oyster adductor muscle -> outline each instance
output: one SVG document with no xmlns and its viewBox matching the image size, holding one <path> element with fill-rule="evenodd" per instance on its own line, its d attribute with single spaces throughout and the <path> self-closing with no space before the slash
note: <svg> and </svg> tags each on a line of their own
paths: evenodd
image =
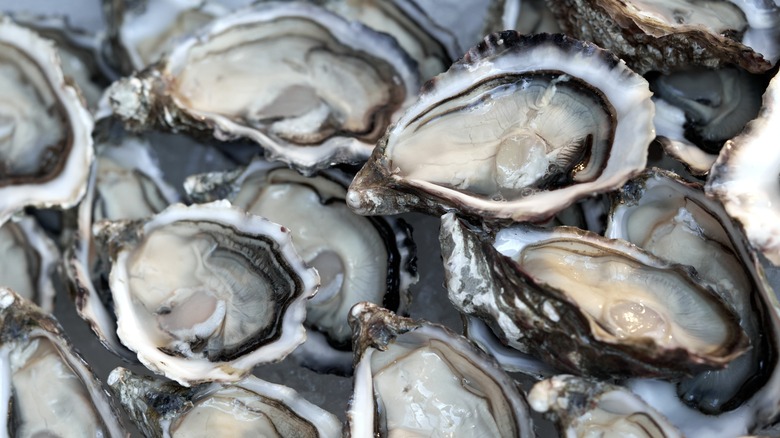
<svg viewBox="0 0 780 438">
<path fill-rule="evenodd" d="M 351 185 L 348 202 L 360 214 L 391 214 L 411 210 L 439 213 L 453 208 L 470 215 L 497 220 L 540 220 L 548 218 L 582 197 L 616 188 L 645 166 L 648 146 L 654 136 L 652 121 L 654 110 L 647 81 L 631 71 L 617 58 L 591 44 L 560 35 L 522 36 L 512 30 L 488 36 L 448 70 L 427 83 L 419 99 L 385 135 Z"/>
<path fill-rule="evenodd" d="M 102 222 L 97 239 L 111 258 L 110 288 L 117 320 L 117 334 L 121 342 L 136 353 L 139 360 L 150 369 L 185 385 L 209 381 L 235 381 L 245 376 L 256 364 L 280 361 L 305 340 L 306 303 L 315 293 L 319 283 L 317 272 L 306 266 L 293 247 L 286 228 L 262 218 L 246 214 L 223 201 L 186 207 L 178 203 L 147 220 Z"/>
</svg>

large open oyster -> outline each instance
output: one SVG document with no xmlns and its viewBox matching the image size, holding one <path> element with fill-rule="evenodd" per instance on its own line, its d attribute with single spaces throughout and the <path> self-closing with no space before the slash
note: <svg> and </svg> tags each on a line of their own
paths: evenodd
<svg viewBox="0 0 780 438">
<path fill-rule="evenodd" d="M 49 207 L 56 206 L 65 208 L 75 205 L 83 195 L 93 154 L 91 133 L 93 125 L 92 119 L 81 100 L 78 91 L 66 82 L 59 64 L 59 58 L 51 41 L 45 40 L 30 30 L 16 25 L 6 17 L 0 17 L 0 225 L 15 212 L 27 206 Z"/>
<path fill-rule="evenodd" d="M 478 235 L 449 212 L 442 220 L 441 242 L 450 301 L 462 312 L 482 318 L 512 347 L 535 354 L 552 365 L 567 372 L 605 377 L 626 376 L 655 376 L 676 377 L 703 370 L 723 367 L 748 349 L 747 338 L 732 310 L 688 268 L 667 263 L 623 241 L 610 239 L 568 227 L 559 227 L 549 230 L 520 225 L 501 230 L 493 241 Z"/>
<path fill-rule="evenodd" d="M 107 93 L 111 109 L 129 128 L 144 129 L 155 125 L 169 129 L 210 132 L 222 140 L 249 138 L 262 146 L 269 158 L 280 160 L 306 173 L 340 162 L 359 162 L 367 157 L 397 111 L 411 101 L 419 85 L 415 64 L 392 38 L 312 5 L 297 3 L 268 2 L 215 20 L 198 34 L 183 41 L 157 65 L 134 76 L 116 82 Z"/>
<path fill-rule="evenodd" d="M 186 385 L 208 381 L 235 381 L 245 376 L 256 364 L 279 361 L 306 339 L 303 324 L 306 313 L 306 302 L 315 292 L 319 282 L 318 273 L 305 265 L 292 246 L 288 230 L 284 227 L 233 208 L 225 201 L 187 207 L 177 204 L 147 220 L 102 222 L 98 239 L 112 261 L 109 282 L 117 323 L 117 334 L 122 343 L 137 353 L 138 359 L 150 369 Z"/>
<path fill-rule="evenodd" d="M 427 83 L 419 99 L 387 133 L 350 187 L 348 203 L 359 214 L 391 214 L 414 209 L 440 213 L 457 207 L 462 213 L 497 219 L 528 220 L 546 219 L 581 197 L 618 187 L 645 166 L 648 145 L 654 136 L 652 124 L 653 108 L 647 82 L 629 70 L 622 61 L 595 46 L 560 35 L 522 36 L 512 30 L 489 36 L 446 72 Z"/>
</svg>

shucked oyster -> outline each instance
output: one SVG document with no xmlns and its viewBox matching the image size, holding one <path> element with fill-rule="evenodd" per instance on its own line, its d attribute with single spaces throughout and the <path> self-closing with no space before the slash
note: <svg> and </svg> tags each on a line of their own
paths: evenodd
<svg viewBox="0 0 780 438">
<path fill-rule="evenodd" d="M 350 432 L 352 437 L 387 436 L 441 436 L 464 437 L 476 436 L 507 437 L 531 437 L 533 432 L 527 404 L 515 384 L 498 366 L 495 362 L 467 340 L 438 325 L 399 317 L 387 310 L 368 303 L 360 303 L 353 308 L 350 319 L 354 332 L 355 363 L 354 392 L 348 415 Z"/>
<path fill-rule="evenodd" d="M 210 132 L 220 139 L 249 138 L 262 146 L 269 158 L 280 160 L 306 173 L 337 163 L 362 161 L 368 156 L 396 112 L 409 103 L 419 87 L 414 63 L 392 38 L 312 5 L 270 2 L 217 19 L 199 33 L 181 43 L 157 65 L 135 76 L 118 81 L 107 92 L 111 110 L 132 129 L 144 129 L 156 125 L 167 129 Z"/>
<path fill-rule="evenodd" d="M 303 399 L 294 390 L 249 376 L 236 384 L 227 385 L 212 383 L 185 389 L 172 382 L 163 382 L 136 375 L 123 368 L 117 368 L 110 374 L 108 383 L 135 422 L 148 438 L 177 437 L 186 438 L 224 436 L 239 437 L 341 438 L 341 424 L 336 417 Z M 158 404 L 157 399 L 166 401 Z"/>
<path fill-rule="evenodd" d="M 462 312 L 482 318 L 511 346 L 525 352 L 531 352 L 554 366 L 567 372 L 605 377 L 628 376 L 679 376 L 702 370 L 723 367 L 748 349 L 748 341 L 733 312 L 687 268 L 667 263 L 623 241 L 606 239 L 594 234 L 566 227 L 544 230 L 528 226 L 517 226 L 499 231 L 493 242 L 476 234 L 449 212 L 443 218 L 440 238 L 445 266 L 445 276 L 451 302 Z"/>
<path fill-rule="evenodd" d="M 512 30 L 489 36 L 449 70 L 428 83 L 419 99 L 387 133 L 351 185 L 348 200 L 349 206 L 361 214 L 391 214 L 414 209 L 441 213 L 454 207 L 467 214 L 495 219 L 540 220 L 548 218 L 579 198 L 618 187 L 645 166 L 648 145 L 654 136 L 652 124 L 653 108 L 647 82 L 632 72 L 618 59 L 595 46 L 560 35 L 522 36 Z"/>
<path fill-rule="evenodd" d="M 56 436 L 61 437 L 120 437 L 125 435 L 116 410 L 101 385 L 81 357 L 76 354 L 56 320 L 8 289 L 0 289 L 0 368 L 2 395 L 0 402 L 0 418 L 5 422 L 2 426 L 3 436 L 26 437 Z"/>
<path fill-rule="evenodd" d="M 771 0 L 666 0 L 660 1 L 632 0 L 553 0 L 548 2 L 565 33 L 596 43 L 621 57 L 637 72 L 660 71 L 667 73 L 677 69 L 699 66 L 717 69 L 731 63 L 753 73 L 760 73 L 770 69 L 780 56 L 780 7 Z"/>
<path fill-rule="evenodd" d="M 74 88 L 66 83 L 52 42 L 41 38 L 31 30 L 17 26 L 6 17 L 0 17 L 0 225 L 15 212 L 27 206 L 50 207 L 69 207 L 75 205 L 84 194 L 92 155 L 92 119 Z"/>
<path fill-rule="evenodd" d="M 117 319 L 117 334 L 122 343 L 137 353 L 138 359 L 150 369 L 186 385 L 207 381 L 235 381 L 245 376 L 257 364 L 281 360 L 306 339 L 303 324 L 307 300 L 315 293 L 319 280 L 316 270 L 306 267 L 292 246 L 288 230 L 265 219 L 246 214 L 224 201 L 188 207 L 177 204 L 147 220 L 102 222 L 98 240 L 111 259 L 110 287 Z"/>
<path fill-rule="evenodd" d="M 236 207 L 284 225 L 290 230 L 298 252 L 306 263 L 318 270 L 321 282 L 318 294 L 307 303 L 307 342 L 296 351 L 307 367 L 346 374 L 352 373 L 351 331 L 347 321 L 350 308 L 359 301 L 370 301 L 400 313 L 408 312 L 410 298 L 409 287 L 416 282 L 415 249 L 408 226 L 400 219 L 370 218 L 357 215 L 350 211 L 345 200 L 349 177 L 341 172 L 329 171 L 308 178 L 280 164 L 257 159 L 245 168 L 232 172 L 198 175 L 186 179 L 185 187 L 190 197 L 200 202 L 226 198 Z"/>
</svg>

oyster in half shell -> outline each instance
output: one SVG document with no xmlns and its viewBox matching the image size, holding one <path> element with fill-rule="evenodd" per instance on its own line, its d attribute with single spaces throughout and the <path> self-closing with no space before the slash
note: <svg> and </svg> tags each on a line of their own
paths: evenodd
<svg viewBox="0 0 780 438">
<path fill-rule="evenodd" d="M 442 217 L 441 240 L 446 282 L 451 302 L 461 311 L 484 319 L 510 346 L 536 355 L 557 368 L 568 372 L 607 378 L 638 376 L 676 377 L 707 369 L 722 368 L 748 349 L 748 340 L 732 309 L 698 279 L 690 268 L 665 262 L 621 240 L 604 238 L 595 234 L 567 227 L 546 230 L 520 225 L 501 230 L 494 239 L 478 235 L 451 213 Z"/>
<path fill-rule="evenodd" d="M 9 289 L 0 288 L 0 383 L 2 398 L 0 402 L 0 418 L 5 422 L 2 426 L 3 436 L 28 437 L 56 436 L 91 437 L 117 437 L 126 436 L 115 407 L 85 362 L 75 351 L 56 320 Z"/>
<path fill-rule="evenodd" d="M 185 437 L 189 438 L 222 436 L 241 437 L 341 438 L 342 425 L 335 416 L 305 400 L 295 391 L 287 387 L 271 383 L 249 376 L 237 383 L 228 385 L 216 383 L 205 384 L 189 388 L 181 387 L 172 382 L 164 382 L 134 374 L 123 368 L 116 368 L 109 376 L 108 383 L 131 417 L 147 437 Z"/>
<path fill-rule="evenodd" d="M 548 2 L 565 33 L 596 43 L 624 59 L 629 66 L 642 75 L 650 71 L 670 72 L 678 69 L 696 66 L 718 68 L 731 64 L 739 66 L 752 73 L 759 73 L 769 70 L 780 54 L 778 36 L 780 20 L 780 7 L 771 0 L 667 0 L 659 1 L 637 0 L 552 0 Z"/>
<path fill-rule="evenodd" d="M 350 187 L 348 203 L 357 213 L 372 215 L 418 210 L 436 213 L 457 209 L 465 214 L 496 220 L 544 220 L 580 198 L 618 187 L 645 166 L 648 145 L 655 136 L 652 121 L 654 110 L 647 81 L 632 72 L 618 58 L 590 44 L 559 35 L 522 36 L 512 30 L 488 36 L 447 71 L 427 83 L 419 99 L 385 135 Z"/>
<path fill-rule="evenodd" d="M 137 353 L 138 359 L 150 369 L 185 385 L 209 381 L 236 381 L 247 375 L 256 364 L 279 361 L 303 342 L 307 300 L 314 295 L 319 283 L 317 272 L 306 266 L 294 250 L 287 228 L 231 207 L 227 200 L 188 207 L 176 204 L 147 220 L 100 222 L 98 240 L 112 261 L 109 282 L 117 319 L 117 335 L 123 344 Z"/>
<path fill-rule="evenodd" d="M 437 434 L 450 436 L 532 437 L 533 430 L 526 401 L 512 379 L 507 376 L 491 358 L 466 339 L 439 325 L 400 317 L 371 303 L 359 303 L 353 308 L 350 319 L 354 334 L 353 340 L 355 354 L 354 393 L 348 414 L 348 426 L 352 437 L 387 436 L 433 436 Z"/>
<path fill-rule="evenodd" d="M 117 81 L 107 92 L 111 110 L 132 129 L 147 129 L 155 125 L 177 131 L 208 132 L 222 140 L 249 138 L 263 147 L 268 158 L 282 161 L 303 172 L 310 173 L 335 163 L 364 161 L 398 111 L 410 103 L 419 85 L 415 64 L 392 38 L 310 4 L 269 2 L 216 19 L 202 31 L 180 43 L 160 63 L 134 76 Z"/>
<path fill-rule="evenodd" d="M 91 133 L 93 126 L 92 118 L 82 102 L 77 90 L 67 83 L 59 65 L 60 61 L 52 42 L 39 37 L 35 32 L 14 24 L 8 17 L 0 17 L 0 224 L 8 220 L 11 214 L 27 206 L 68 208 L 76 204 L 85 192 L 90 164 L 93 158 Z"/>
</svg>

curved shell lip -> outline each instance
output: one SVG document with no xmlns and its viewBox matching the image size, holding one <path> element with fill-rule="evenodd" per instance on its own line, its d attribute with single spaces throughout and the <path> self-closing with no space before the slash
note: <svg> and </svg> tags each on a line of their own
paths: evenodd
<svg viewBox="0 0 780 438">
<path fill-rule="evenodd" d="M 682 110 L 668 103 L 663 99 L 653 97 L 656 108 L 656 112 L 654 120 L 654 124 L 658 141 L 669 156 L 682 163 L 691 174 L 695 176 L 706 177 L 717 158 L 717 154 L 709 154 L 685 138 L 683 126 L 686 122 L 686 116 Z"/>
<path fill-rule="evenodd" d="M 278 339 L 269 344 L 263 345 L 231 361 L 217 362 L 195 358 L 191 359 L 174 356 L 161 351 L 144 331 L 142 325 L 133 312 L 133 303 L 128 291 L 129 277 L 126 264 L 132 250 L 123 247 L 112 255 L 113 261 L 109 278 L 117 321 L 117 335 L 121 342 L 136 353 L 139 361 L 152 371 L 162 374 L 185 386 L 208 381 L 230 382 L 239 380 L 247 375 L 255 365 L 282 360 L 305 340 L 306 336 L 303 324 L 306 314 L 306 302 L 315 294 L 319 284 L 319 275 L 304 263 L 292 245 L 289 231 L 284 227 L 257 216 L 250 215 L 232 207 L 228 201 L 217 201 L 211 203 L 188 207 L 181 204 L 171 206 L 146 222 L 142 227 L 142 234 L 147 234 L 156 229 L 182 220 L 218 222 L 251 233 L 263 234 L 278 243 L 278 250 L 287 263 L 299 276 L 302 286 L 301 294 L 289 305 L 283 318 L 283 327 Z"/>
<path fill-rule="evenodd" d="M 581 198 L 600 192 L 617 189 L 646 166 L 648 146 L 656 134 L 653 124 L 654 107 L 647 81 L 634 73 L 621 60 L 592 44 L 573 39 L 561 34 L 540 34 L 528 37 L 512 31 L 488 35 L 484 41 L 470 51 L 446 72 L 434 78 L 424 85 L 420 97 L 388 131 L 375 149 L 368 163 L 358 174 L 350 187 L 347 200 L 351 208 L 360 214 L 392 214 L 413 210 L 432 211 L 439 214 L 452 209 L 489 219 L 509 219 L 515 221 L 533 221 L 544 220 Z M 422 180 L 407 178 L 399 174 L 399 169 L 393 169 L 390 145 L 395 137 L 422 112 L 450 96 L 459 93 L 476 82 L 493 78 L 509 73 L 524 73 L 537 70 L 556 70 L 579 79 L 602 91 L 615 110 L 617 122 L 613 144 L 626 148 L 624 159 L 619 162 L 609 159 L 597 180 L 545 192 L 528 189 L 527 195 L 511 201 L 499 201 L 479 198 L 467 193 Z M 515 52 L 522 53 L 525 59 L 533 60 L 517 66 L 510 57 Z M 637 126 L 642 127 L 639 134 L 633 133 Z"/>
<path fill-rule="evenodd" d="M 326 27 L 339 43 L 382 59 L 392 65 L 397 75 L 396 79 L 404 85 L 406 96 L 401 108 L 409 106 L 415 97 L 419 86 L 419 77 L 416 63 L 389 35 L 377 32 L 357 22 L 349 22 L 337 15 L 314 5 L 291 3 L 270 2 L 249 8 L 218 18 L 198 34 L 186 40 L 176 47 L 162 64 L 163 76 L 168 83 L 172 82 L 176 72 L 185 65 L 190 49 L 207 41 L 211 35 L 217 35 L 236 27 L 245 26 L 286 17 L 296 17 L 310 19 Z M 298 146 L 236 122 L 227 117 L 216 113 L 192 109 L 171 93 L 171 100 L 179 109 L 213 128 L 215 137 L 222 140 L 244 137 L 253 140 L 263 148 L 268 159 L 282 162 L 308 175 L 319 169 L 340 163 L 363 163 L 370 155 L 375 145 L 353 137 L 335 136 L 316 146 Z M 355 35 L 365 36 L 360 38 Z"/>
<path fill-rule="evenodd" d="M 92 132 L 94 125 L 92 117 L 82 101 L 79 92 L 65 80 L 60 64 L 60 59 L 51 41 L 42 38 L 32 31 L 17 25 L 8 17 L 0 17 L 0 43 L 10 45 L 24 52 L 41 70 L 58 101 L 67 113 L 67 129 L 71 145 L 66 161 L 57 175 L 41 183 L 12 184 L 0 188 L 0 224 L 6 222 L 12 214 L 27 206 L 46 208 L 56 207 L 69 208 L 77 204 L 85 194 L 90 165 L 94 158 Z"/>
<path fill-rule="evenodd" d="M 707 195 L 718 199 L 732 218 L 742 227 L 751 245 L 762 253 L 775 266 L 780 265 L 780 212 L 778 208 L 780 201 L 780 187 L 777 182 L 777 175 L 780 168 L 780 155 L 777 151 L 776 143 L 779 134 L 780 110 L 777 106 L 780 98 L 780 77 L 776 75 L 771 81 L 763 97 L 762 107 L 758 117 L 748 123 L 742 133 L 726 142 L 711 171 L 705 187 Z"/>
</svg>

